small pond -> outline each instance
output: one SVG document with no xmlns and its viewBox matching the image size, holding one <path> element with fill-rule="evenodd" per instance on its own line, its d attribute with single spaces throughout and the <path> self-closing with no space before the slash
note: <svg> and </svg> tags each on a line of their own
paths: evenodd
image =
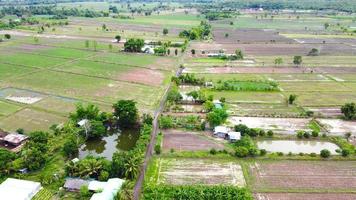
<svg viewBox="0 0 356 200">
<path fill-rule="evenodd" d="M 131 129 L 129 130 L 122 130 L 121 132 L 111 133 L 108 135 L 102 138 L 87 140 L 79 149 L 79 158 L 81 159 L 89 155 L 104 157 L 109 160 L 111 160 L 114 153 L 119 150 L 123 151 L 127 151 L 133 148 L 135 145 L 139 137 L 139 130 L 137 129 Z"/>
<path fill-rule="evenodd" d="M 339 147 L 338 146 L 334 144 L 329 142 L 311 141 L 307 141 L 287 140 L 270 140 L 268 141 L 259 141 L 258 140 L 257 145 L 259 149 L 264 149 L 268 152 L 281 152 L 285 154 L 287 154 L 290 152 L 295 154 L 302 153 L 314 153 L 319 154 L 321 150 L 326 149 L 328 149 L 331 153 L 332 154 L 337 154 L 335 150 L 339 149 Z"/>
</svg>

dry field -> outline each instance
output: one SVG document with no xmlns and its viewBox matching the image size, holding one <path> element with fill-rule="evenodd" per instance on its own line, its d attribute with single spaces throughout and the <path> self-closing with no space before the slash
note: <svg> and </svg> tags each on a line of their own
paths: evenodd
<svg viewBox="0 0 356 200">
<path fill-rule="evenodd" d="M 245 186 L 245 181 L 241 166 L 236 163 L 217 160 L 201 159 L 160 159 L 159 162 L 160 168 L 159 172 L 158 183 L 177 185 L 203 184 L 210 185 L 219 185 L 221 184 L 226 185 Z"/>
<path fill-rule="evenodd" d="M 356 199 L 356 194 L 348 193 L 259 193 L 254 195 L 256 200 L 310 200 L 308 199 L 317 200 L 352 200 Z"/>
<path fill-rule="evenodd" d="M 213 148 L 218 149 L 222 149 L 225 147 L 221 144 L 220 144 L 213 140 L 213 138 L 209 138 L 205 136 L 198 133 L 184 131 L 174 130 L 167 130 L 162 133 L 164 133 L 163 142 L 163 151 L 166 152 L 170 151 L 170 149 L 173 149 L 177 151 L 190 151 L 209 150 Z"/>
<path fill-rule="evenodd" d="M 266 190 L 283 191 L 311 191 L 348 192 L 356 190 L 356 161 L 267 161 L 263 162 L 255 162 L 250 165 L 250 171 L 253 177 L 252 180 L 252 187 L 257 190 L 261 190 L 266 191 Z"/>
<path fill-rule="evenodd" d="M 296 42 L 292 39 L 287 38 L 283 36 L 279 35 L 277 31 L 270 30 L 254 29 L 241 29 L 221 28 L 214 28 L 213 33 L 214 38 L 217 43 L 222 44 L 229 44 L 236 43 L 234 44 L 243 43 L 269 43 L 273 41 L 277 43 L 294 43 Z M 225 37 L 226 32 L 228 35 L 228 37 Z"/>
</svg>

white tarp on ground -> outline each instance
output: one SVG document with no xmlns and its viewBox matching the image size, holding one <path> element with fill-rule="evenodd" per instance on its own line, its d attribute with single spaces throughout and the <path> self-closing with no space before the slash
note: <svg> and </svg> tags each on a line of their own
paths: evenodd
<svg viewBox="0 0 356 200">
<path fill-rule="evenodd" d="M 32 199 L 32 197 L 36 195 L 38 191 L 40 191 L 42 187 L 40 183 L 31 181 L 23 180 L 18 179 L 8 178 L 0 185 L 0 199 L 9 200 L 28 200 Z"/>
<path fill-rule="evenodd" d="M 92 196 L 90 200 L 113 200 L 117 193 L 121 188 L 122 184 L 126 181 L 125 180 L 117 178 L 112 178 L 114 179 L 110 179 L 106 182 L 102 182 L 94 181 L 90 182 L 88 187 L 90 190 L 90 186 L 93 189 L 98 190 L 102 190 L 102 192 L 98 193 L 96 193 Z"/>
</svg>

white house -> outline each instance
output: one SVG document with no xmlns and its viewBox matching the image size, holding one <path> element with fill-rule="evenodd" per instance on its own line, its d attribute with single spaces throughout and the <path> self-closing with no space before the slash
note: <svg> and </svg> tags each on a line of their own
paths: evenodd
<svg viewBox="0 0 356 200">
<path fill-rule="evenodd" d="M 223 126 L 216 126 L 214 129 L 214 136 L 222 138 L 225 138 L 229 132 L 229 129 L 227 127 Z"/>
<path fill-rule="evenodd" d="M 91 181 L 88 186 L 88 189 L 98 193 L 94 193 L 90 200 L 114 200 L 115 197 L 117 193 L 121 188 L 125 180 L 117 178 L 114 178 L 110 179 L 106 182 L 95 181 Z"/>
<path fill-rule="evenodd" d="M 230 132 L 227 134 L 227 138 L 225 138 L 231 142 L 235 142 L 241 139 L 241 133 L 239 132 Z"/>
<path fill-rule="evenodd" d="M 0 185 L 0 199 L 9 200 L 29 200 L 33 198 L 42 188 L 40 183 L 31 181 L 23 180 L 18 179 L 8 178 Z"/>
</svg>

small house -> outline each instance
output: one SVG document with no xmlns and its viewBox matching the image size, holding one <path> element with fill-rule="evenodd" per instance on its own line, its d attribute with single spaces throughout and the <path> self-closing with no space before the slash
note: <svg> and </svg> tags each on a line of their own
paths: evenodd
<svg viewBox="0 0 356 200">
<path fill-rule="evenodd" d="M 65 181 L 64 187 L 67 191 L 76 192 L 74 191 L 79 191 L 82 186 L 87 186 L 89 185 L 89 181 L 83 179 L 77 178 L 67 178 Z"/>
<path fill-rule="evenodd" d="M 229 132 L 227 135 L 227 137 L 225 139 L 229 140 L 231 142 L 235 142 L 241 139 L 241 133 L 239 132 Z"/>
<path fill-rule="evenodd" d="M 89 184 L 88 189 L 98 193 L 94 193 L 90 200 L 114 200 L 115 197 L 125 181 L 125 180 L 117 178 L 111 178 L 113 179 L 109 179 L 107 182 L 91 181 Z"/>
<path fill-rule="evenodd" d="M 25 142 L 28 138 L 28 136 L 16 133 L 9 133 L 11 134 L 7 134 L 4 138 L 3 136 L 3 141 L 14 146 L 18 146 Z"/>
<path fill-rule="evenodd" d="M 227 127 L 223 126 L 216 126 L 214 129 L 214 133 L 213 133 L 215 137 L 225 138 L 229 132 L 229 129 Z"/>
<path fill-rule="evenodd" d="M 218 109 L 222 109 L 223 108 L 222 104 L 223 103 L 218 100 L 214 100 L 213 103 L 215 108 Z"/>
</svg>

